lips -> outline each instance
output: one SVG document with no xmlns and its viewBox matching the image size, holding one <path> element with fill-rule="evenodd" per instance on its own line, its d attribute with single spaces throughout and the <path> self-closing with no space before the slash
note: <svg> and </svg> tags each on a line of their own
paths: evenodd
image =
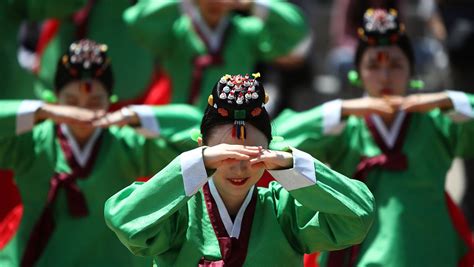
<svg viewBox="0 0 474 267">
<path fill-rule="evenodd" d="M 244 177 L 246 178 L 229 178 L 227 179 L 232 185 L 237 186 L 241 186 L 245 184 L 249 179 L 249 177 Z"/>
<path fill-rule="evenodd" d="M 381 90 L 381 94 L 384 95 L 391 95 L 393 94 L 393 90 L 390 88 L 384 88 Z"/>
</svg>

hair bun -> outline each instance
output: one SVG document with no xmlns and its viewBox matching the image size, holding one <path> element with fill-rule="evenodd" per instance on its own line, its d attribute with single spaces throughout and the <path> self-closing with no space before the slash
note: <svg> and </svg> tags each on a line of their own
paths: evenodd
<svg viewBox="0 0 474 267">
<path fill-rule="evenodd" d="M 261 76 L 258 72 L 250 77 L 248 74 L 244 75 L 229 75 L 227 74 L 221 77 L 214 87 L 212 93 L 209 97 L 208 102 L 221 116 L 237 120 L 246 120 L 249 118 L 259 116 L 265 103 L 269 101 L 262 84 L 256 79 Z"/>
<path fill-rule="evenodd" d="M 363 22 L 363 27 L 358 28 L 358 35 L 361 40 L 368 43 L 370 45 L 388 45 L 397 43 L 401 35 L 405 34 L 405 28 L 403 24 L 399 21 L 398 11 L 394 9 L 389 9 L 388 11 L 384 9 L 376 9 L 370 8 L 364 13 Z"/>
</svg>

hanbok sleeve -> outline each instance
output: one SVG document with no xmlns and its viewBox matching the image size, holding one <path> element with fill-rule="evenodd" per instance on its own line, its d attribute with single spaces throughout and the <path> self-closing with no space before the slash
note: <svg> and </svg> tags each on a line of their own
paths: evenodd
<svg viewBox="0 0 474 267">
<path fill-rule="evenodd" d="M 279 183 L 272 182 L 271 188 L 273 192 L 278 220 L 290 243 L 301 253 L 311 253 L 317 251 L 324 251 L 341 249 L 362 242 L 369 231 L 374 218 L 374 197 L 364 183 L 346 177 L 332 170 L 305 152 L 293 149 L 294 164 L 292 169 L 269 171 Z"/>
<path fill-rule="evenodd" d="M 42 105 L 42 101 L 30 100 L 16 101 L 0 100 L 0 168 L 10 168 L 15 169 L 19 166 L 28 166 L 28 162 L 34 159 L 34 143 L 32 130 L 35 124 L 35 111 Z"/>
<path fill-rule="evenodd" d="M 139 2 L 125 11 L 123 17 L 131 33 L 137 40 L 140 44 L 154 53 L 158 56 L 162 56 L 172 52 L 173 46 L 175 42 L 175 36 L 173 33 L 174 28 L 173 25 L 175 22 L 182 14 L 180 1 L 173 0 L 159 1 L 140 0 Z"/>
<path fill-rule="evenodd" d="M 333 155 L 334 150 L 343 151 L 348 147 L 348 141 L 347 124 L 341 115 L 342 100 L 333 100 L 315 108 L 302 112 L 297 112 L 288 109 L 282 112 L 273 122 L 274 130 L 274 134 L 283 137 L 284 141 L 272 143 L 272 148 L 279 150 L 283 150 L 290 146 L 308 152 L 314 157 L 316 157 L 322 161 L 332 163 L 338 159 Z"/>
<path fill-rule="evenodd" d="M 162 254 L 174 248 L 180 247 L 185 238 L 188 224 L 188 211 L 187 202 L 209 179 L 202 158 L 202 147 L 183 153 L 146 183 L 135 183 L 117 193 L 106 202 L 104 211 L 106 223 L 117 235 L 121 241 L 132 253 L 142 256 L 154 256 Z"/>
<path fill-rule="evenodd" d="M 258 49 L 262 56 L 262 60 L 272 60 L 278 57 L 290 55 L 303 56 L 308 52 L 311 42 L 311 33 L 307 22 L 301 11 L 298 7 L 285 1 L 258 0 L 254 2 L 253 14 L 263 20 L 263 26 L 258 34 L 259 41 L 258 45 Z"/>
<path fill-rule="evenodd" d="M 453 104 L 453 109 L 445 112 L 440 112 L 438 109 L 430 113 L 434 119 L 435 123 L 449 147 L 453 157 L 470 157 L 474 156 L 474 138 L 473 140 L 474 132 L 474 96 L 463 92 L 453 91 L 446 91 Z"/>
</svg>

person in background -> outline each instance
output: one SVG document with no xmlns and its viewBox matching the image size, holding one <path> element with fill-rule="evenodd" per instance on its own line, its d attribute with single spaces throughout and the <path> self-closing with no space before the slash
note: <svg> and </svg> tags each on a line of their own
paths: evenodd
<svg viewBox="0 0 474 267">
<path fill-rule="evenodd" d="M 358 29 L 359 39 L 354 61 L 367 97 L 345 100 L 335 100 L 301 113 L 297 113 L 290 110 L 284 111 L 274 122 L 277 134 L 284 137 L 286 145 L 290 145 L 316 155 L 334 169 L 345 175 L 365 182 L 373 193 L 377 202 L 376 219 L 366 239 L 361 245 L 340 251 L 322 254 L 320 266 L 472 266 L 474 258 L 474 243 L 462 214 L 445 192 L 445 177 L 454 157 L 472 157 L 474 150 L 472 138 L 474 131 L 474 96 L 456 91 L 446 91 L 435 93 L 407 95 L 410 78 L 414 73 L 414 57 L 411 43 L 405 32 L 405 27 L 399 20 L 397 10 L 370 9 L 365 12 L 363 27 Z"/>
<path fill-rule="evenodd" d="M 151 260 L 131 257 L 103 223 L 103 205 L 108 197 L 137 177 L 149 176 L 168 164 L 179 152 L 180 147 L 186 148 L 185 141 L 172 137 L 199 123 L 201 112 L 189 106 L 175 105 L 153 108 L 146 106 L 129 106 L 115 112 L 107 112 L 114 86 L 111 60 L 107 55 L 107 46 L 87 39 L 72 43 L 65 54 L 59 60 L 55 77 L 55 85 L 58 104 L 49 104 L 34 100 L 1 100 L 0 125 L 0 167 L 15 170 L 15 179 L 23 199 L 24 214 L 18 231 L 11 241 L 0 251 L 0 266 L 150 266 Z"/>
</svg>

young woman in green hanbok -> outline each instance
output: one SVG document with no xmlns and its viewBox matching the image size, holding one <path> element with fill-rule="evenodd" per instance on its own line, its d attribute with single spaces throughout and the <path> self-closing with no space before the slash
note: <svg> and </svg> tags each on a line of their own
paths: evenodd
<svg viewBox="0 0 474 267">
<path fill-rule="evenodd" d="M 187 144 L 174 135 L 200 122 L 201 113 L 191 107 L 180 105 L 155 108 L 144 106 L 132 106 L 113 113 L 106 113 L 113 86 L 113 78 L 110 59 L 107 55 L 107 46 L 88 40 L 82 40 L 72 44 L 59 62 L 55 80 L 55 85 L 58 104 L 46 104 L 39 101 L 26 100 L 22 101 L 0 100 L 0 167 L 14 170 L 16 183 L 20 191 L 24 207 L 23 218 L 15 236 L 0 252 L 0 266 L 150 266 L 151 260 L 131 257 L 108 229 L 103 220 L 103 204 L 112 194 L 138 177 L 149 176 L 168 164 L 178 153 L 176 143 L 185 148 Z"/>
<path fill-rule="evenodd" d="M 364 98 L 345 100 L 335 100 L 301 113 L 290 111 L 283 112 L 275 121 L 277 133 L 285 138 L 285 144 L 307 151 L 343 174 L 365 182 L 373 193 L 377 202 L 377 214 L 374 225 L 362 245 L 336 252 L 322 253 L 321 266 L 472 266 L 472 240 L 459 212 L 445 191 L 445 177 L 454 157 L 466 157 L 474 155 L 474 114 L 473 110 L 474 96 L 454 91 L 407 95 L 410 78 L 414 71 L 414 57 L 410 42 L 395 10 L 368 9 L 364 17 L 364 27 L 358 30 L 360 39 L 355 59 L 361 85 L 367 94 Z"/>
<path fill-rule="evenodd" d="M 272 138 L 270 120 L 264 105 L 267 98 L 263 86 L 255 79 L 240 75 L 234 76 L 226 75 L 221 78 L 213 88 L 201 125 L 202 136 L 198 140 L 200 147 L 183 153 L 146 183 L 135 183 L 117 193 L 107 201 L 105 208 L 105 221 L 124 244 L 136 255 L 153 257 L 157 266 L 303 266 L 303 254 L 321 250 L 331 250 L 343 248 L 362 241 L 371 225 L 374 206 L 372 195 L 363 183 L 349 179 L 325 166 L 305 152 L 295 149 L 280 151 L 267 149 Z M 267 189 L 254 186 L 267 169 L 279 183 L 273 181 Z"/>
</svg>

